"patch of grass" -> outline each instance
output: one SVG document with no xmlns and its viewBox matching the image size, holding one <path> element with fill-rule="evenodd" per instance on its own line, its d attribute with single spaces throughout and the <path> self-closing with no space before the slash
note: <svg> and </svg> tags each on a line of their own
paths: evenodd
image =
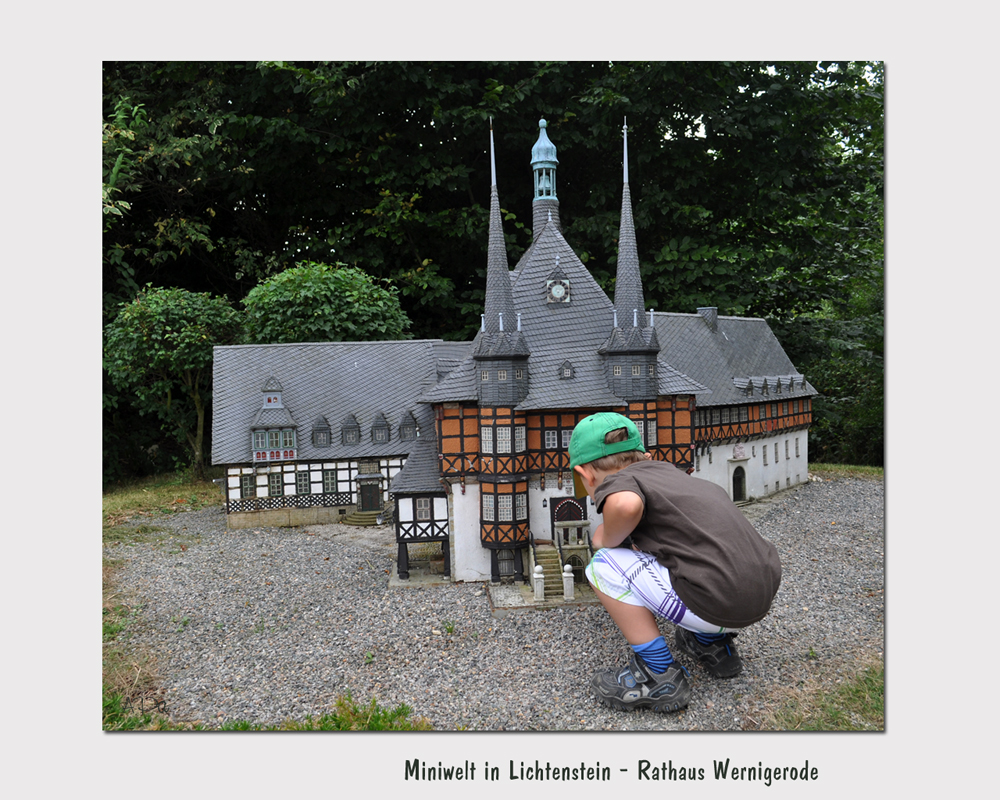
<svg viewBox="0 0 1000 800">
<path fill-rule="evenodd" d="M 808 471 L 825 479 L 840 477 L 852 477 L 884 479 L 884 468 L 867 466 L 853 465 L 833 464 L 810 462 Z"/>
<path fill-rule="evenodd" d="M 425 718 L 411 718 L 412 709 L 405 704 L 401 704 L 392 709 L 382 708 L 374 698 L 366 705 L 359 704 L 348 695 L 337 699 L 334 712 L 316 718 L 308 717 L 302 721 L 289 720 L 278 725 L 259 725 L 243 721 L 223 724 L 220 729 L 226 731 L 422 731 L 432 730 L 430 723 Z"/>
<path fill-rule="evenodd" d="M 761 729 L 808 731 L 884 731 L 884 666 L 869 666 L 851 679 L 831 688 L 810 686 L 788 691 L 783 698 L 772 698 L 774 706 L 762 725 Z"/>
<path fill-rule="evenodd" d="M 221 504 L 222 496 L 218 486 L 210 480 L 199 481 L 184 473 L 169 473 L 110 488 L 103 496 L 103 525 L 105 529 L 114 528 L 137 517 L 174 513 L 180 511 L 197 509 Z"/>
</svg>

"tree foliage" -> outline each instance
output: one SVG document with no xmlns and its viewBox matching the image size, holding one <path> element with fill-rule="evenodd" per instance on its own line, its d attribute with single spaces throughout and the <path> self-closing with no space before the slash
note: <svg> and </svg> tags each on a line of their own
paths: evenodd
<svg viewBox="0 0 1000 800">
<path fill-rule="evenodd" d="M 800 320 L 852 320 L 851 294 L 859 284 L 880 285 L 882 264 L 883 146 L 883 72 L 878 62 L 109 62 L 104 65 L 105 290 L 116 302 L 146 283 L 226 296 L 237 304 L 259 283 L 304 261 L 347 264 L 396 289 L 415 337 L 467 339 L 477 330 L 485 291 L 487 213 L 490 187 L 489 120 L 494 120 L 498 179 L 509 257 L 514 262 L 530 244 L 532 185 L 529 155 L 542 117 L 558 150 L 560 215 L 564 233 L 603 288 L 613 293 L 622 180 L 621 128 L 628 118 L 630 187 L 647 305 L 658 310 L 688 312 L 706 304 L 726 313 L 767 317 L 798 366 L 807 372 L 813 362 L 795 355 L 829 351 L 830 328 Z"/>
<path fill-rule="evenodd" d="M 334 266 L 313 262 L 306 262 L 267 279 L 250 291 L 243 302 L 246 308 L 245 321 L 248 339 L 255 343 L 353 341 L 366 341 L 408 338 L 407 330 L 411 324 L 401 309 L 396 289 L 379 284 L 363 271 L 340 264 Z"/>
<path fill-rule="evenodd" d="M 155 414 L 163 430 L 188 448 L 192 466 L 198 474 L 203 474 L 205 421 L 211 394 L 212 351 L 214 346 L 239 342 L 241 327 L 239 315 L 226 299 L 180 289 L 166 289 L 147 286 L 133 301 L 122 306 L 116 318 L 105 327 L 104 365 L 109 379 L 119 391 L 130 394 L 137 409 L 144 414 Z"/>
</svg>

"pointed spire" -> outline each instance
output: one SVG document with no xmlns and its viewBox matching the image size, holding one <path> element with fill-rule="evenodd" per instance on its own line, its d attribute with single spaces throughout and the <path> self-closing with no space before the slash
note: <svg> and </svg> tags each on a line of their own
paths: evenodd
<svg viewBox="0 0 1000 800">
<path fill-rule="evenodd" d="M 646 325 L 644 301 L 633 219 L 628 179 L 627 125 L 623 125 L 624 179 L 617 268 L 614 305 L 626 319 L 629 311 L 640 311 L 634 323 L 643 329 Z"/>
<path fill-rule="evenodd" d="M 513 319 L 515 315 L 507 254 L 502 228 L 499 198 L 495 177 L 495 155 L 491 120 L 490 139 L 491 173 L 492 179 L 488 242 L 487 273 L 484 325 L 484 332 L 498 334 L 501 330 L 501 314 L 507 316 L 508 320 Z"/>
</svg>

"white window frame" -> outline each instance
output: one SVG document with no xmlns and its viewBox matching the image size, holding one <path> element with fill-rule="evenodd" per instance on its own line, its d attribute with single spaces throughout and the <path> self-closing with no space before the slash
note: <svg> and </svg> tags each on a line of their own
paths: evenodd
<svg viewBox="0 0 1000 800">
<path fill-rule="evenodd" d="M 418 521 L 430 521 L 432 518 L 431 498 L 425 497 L 415 498 L 415 519 Z"/>
<path fill-rule="evenodd" d="M 513 496 L 510 494 L 499 494 L 497 497 L 497 520 L 500 522 L 513 522 Z"/>
<path fill-rule="evenodd" d="M 526 426 L 522 425 L 514 427 L 514 449 L 516 453 L 521 453 L 526 451 Z"/>
<path fill-rule="evenodd" d="M 544 432 L 544 441 L 546 450 L 554 450 L 558 449 L 558 445 L 559 437 L 557 429 L 546 429 Z"/>
<path fill-rule="evenodd" d="M 494 508 L 494 494 L 484 493 L 482 496 L 482 515 L 483 521 L 490 522 L 495 521 Z"/>
<path fill-rule="evenodd" d="M 569 449 L 570 442 L 572 435 L 572 429 L 563 429 L 561 432 L 561 449 L 565 450 Z"/>
<path fill-rule="evenodd" d="M 496 434 L 496 453 L 501 454 L 507 454 L 511 453 L 511 427 L 506 425 L 495 426 Z"/>
<path fill-rule="evenodd" d="M 526 520 L 528 515 L 527 512 L 527 495 L 524 493 L 517 493 L 515 496 L 515 514 L 518 521 Z"/>
<path fill-rule="evenodd" d="M 480 430 L 480 448 L 482 453 L 487 454 L 493 454 L 493 439 L 492 426 L 483 426 Z"/>
</svg>

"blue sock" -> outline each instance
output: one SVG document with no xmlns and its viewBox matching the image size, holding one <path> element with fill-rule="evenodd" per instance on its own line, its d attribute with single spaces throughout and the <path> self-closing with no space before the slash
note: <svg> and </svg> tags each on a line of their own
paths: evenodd
<svg viewBox="0 0 1000 800">
<path fill-rule="evenodd" d="M 663 635 L 651 641 L 640 645 L 632 645 L 633 651 L 642 656 L 643 660 L 654 673 L 663 673 L 674 661 Z"/>
<path fill-rule="evenodd" d="M 709 645 L 717 642 L 726 637 L 728 634 L 717 633 L 719 634 L 711 634 L 694 631 L 692 632 L 698 642 L 704 645 Z"/>
</svg>

